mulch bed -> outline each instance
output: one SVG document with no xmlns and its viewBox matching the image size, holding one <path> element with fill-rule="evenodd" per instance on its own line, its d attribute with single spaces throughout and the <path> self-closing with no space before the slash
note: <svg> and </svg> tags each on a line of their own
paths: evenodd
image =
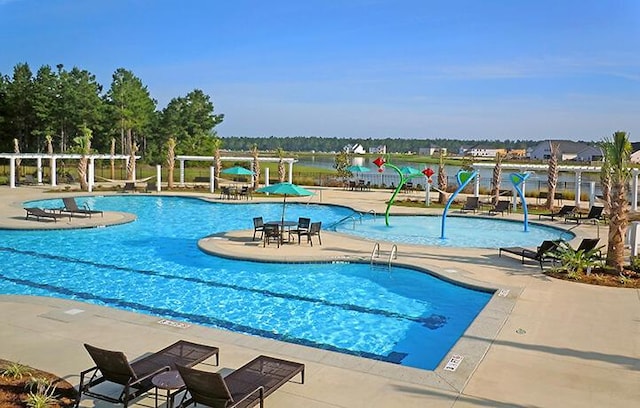
<svg viewBox="0 0 640 408">
<path fill-rule="evenodd" d="M 594 285 L 614 287 L 640 289 L 640 273 L 626 269 L 624 273 L 625 277 L 624 280 L 619 274 L 599 268 L 594 268 L 589 275 L 581 274 L 578 279 L 569 277 L 565 272 L 550 270 L 545 271 L 546 275 L 559 279 L 582 283 Z"/>
<path fill-rule="evenodd" d="M 29 392 L 26 388 L 27 381 L 30 379 L 29 373 L 20 379 L 15 379 L 0 375 L 0 407 L 5 408 L 27 408 L 26 399 Z M 28 371 L 34 378 L 47 378 L 55 385 L 56 389 L 54 393 L 57 401 L 48 406 L 51 408 L 70 408 L 74 406 L 77 394 L 75 388 L 67 381 L 53 374 L 29 367 Z M 0 372 L 13 362 L 0 359 Z"/>
</svg>

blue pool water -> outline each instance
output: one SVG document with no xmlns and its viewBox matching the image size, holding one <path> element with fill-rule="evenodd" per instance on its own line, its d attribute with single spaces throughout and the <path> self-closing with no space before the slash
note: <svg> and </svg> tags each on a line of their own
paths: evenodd
<svg viewBox="0 0 640 408">
<path fill-rule="evenodd" d="M 92 208 L 135 213 L 138 217 L 135 222 L 112 227 L 76 230 L 30 231 L 0 230 L 0 293 L 60 297 L 113 307 L 311 346 L 424 369 L 434 369 L 490 299 L 491 294 L 450 284 L 425 273 L 405 268 L 373 269 L 367 264 L 346 263 L 290 264 L 260 263 L 229 260 L 204 254 L 197 247 L 198 238 L 220 231 L 252 228 L 252 216 L 279 219 L 283 207 L 279 204 L 234 204 L 212 203 L 186 197 L 130 196 L 78 198 L 78 203 L 88 202 Z M 308 216 L 325 224 L 333 223 L 353 212 L 343 207 L 293 204 L 287 206 L 287 219 Z M 28 204 L 52 208 L 61 206 L 61 200 L 49 200 Z"/>
<path fill-rule="evenodd" d="M 384 216 L 375 217 L 368 215 L 363 217 L 338 224 L 335 229 L 339 232 L 354 235 L 373 240 L 384 240 L 393 242 L 420 245 L 477 248 L 495 248 L 515 246 L 535 247 L 545 240 L 555 240 L 561 238 L 565 240 L 571 240 L 576 236 L 572 233 L 564 230 L 543 225 L 539 225 L 529 222 L 527 232 L 524 231 L 524 225 L 522 221 L 513 221 L 490 218 L 448 216 L 445 225 L 445 239 L 441 239 L 442 216 L 389 216 L 389 227 L 385 223 Z"/>
</svg>

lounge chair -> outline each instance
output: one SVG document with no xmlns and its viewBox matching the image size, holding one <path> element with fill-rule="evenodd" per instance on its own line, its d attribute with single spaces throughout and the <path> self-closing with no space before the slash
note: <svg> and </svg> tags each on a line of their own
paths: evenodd
<svg viewBox="0 0 640 408">
<path fill-rule="evenodd" d="M 542 217 L 550 217 L 552 221 L 555 220 L 555 217 L 564 217 L 569 216 L 573 214 L 577 206 L 573 205 L 563 205 L 559 211 L 557 212 L 539 214 L 539 219 L 542 219 Z"/>
<path fill-rule="evenodd" d="M 87 344 L 84 345 L 96 366 L 80 372 L 79 392 L 76 407 L 80 404 L 82 394 L 113 403 L 122 403 L 126 408 L 131 400 L 145 393 L 153 388 L 152 378 L 163 371 L 176 370 L 177 365 L 190 367 L 215 355 L 217 366 L 219 363 L 218 348 L 181 340 L 161 350 L 130 363 L 122 352 L 101 349 Z M 124 387 L 119 396 L 104 394 L 91 389 L 105 382 L 115 383 Z"/>
<path fill-rule="evenodd" d="M 258 405 L 263 408 L 265 398 L 299 374 L 301 375 L 300 384 L 304 384 L 304 364 L 261 355 L 253 360 L 224 377 L 217 373 L 203 371 L 178 365 L 177 368 L 186 386 L 187 391 L 178 407 L 186 407 L 192 404 L 201 404 L 205 406 L 216 408 L 246 408 Z"/>
<path fill-rule="evenodd" d="M 536 251 L 521 247 L 507 247 L 499 248 L 499 256 L 501 257 L 502 251 L 520 256 L 523 264 L 525 263 L 525 259 L 530 259 L 538 261 L 542 270 L 543 268 L 543 262 L 549 261 L 553 261 L 554 258 L 549 255 L 559 246 L 559 241 L 544 240 Z"/>
<path fill-rule="evenodd" d="M 156 192 L 157 190 L 157 186 L 156 182 L 153 182 L 151 181 L 146 183 L 145 190 L 146 193 L 152 192 Z"/>
<path fill-rule="evenodd" d="M 40 218 L 44 218 L 53 219 L 56 223 L 58 219 L 68 217 L 71 221 L 71 215 L 65 215 L 60 213 L 56 213 L 51 211 L 47 211 L 43 209 L 35 207 L 30 208 L 25 208 L 26 214 L 25 220 L 27 220 L 31 217 L 35 217 L 37 221 L 40 221 Z"/>
<path fill-rule="evenodd" d="M 91 210 L 86 203 L 83 204 L 83 208 L 78 207 L 77 203 L 73 197 L 65 197 L 61 200 L 63 200 L 64 207 L 58 210 L 62 213 L 68 213 L 71 215 L 76 214 L 80 214 L 91 217 L 94 214 L 100 214 L 103 218 L 104 214 L 103 211 L 97 210 Z"/>
<path fill-rule="evenodd" d="M 489 210 L 489 215 L 494 215 L 498 213 L 498 212 L 502 214 L 503 216 L 505 211 L 509 211 L 510 203 L 509 201 L 503 200 L 499 200 L 493 208 Z"/>
<path fill-rule="evenodd" d="M 592 206 L 589 211 L 587 215 L 576 213 L 578 214 L 571 214 L 565 217 L 565 223 L 570 221 L 574 221 L 578 224 L 583 222 L 590 221 L 594 223 L 594 224 L 601 220 L 604 220 L 604 216 L 603 212 L 605 207 L 599 206 Z"/>
<path fill-rule="evenodd" d="M 264 222 L 262 217 L 256 217 L 254 218 L 253 219 L 254 231 L 252 241 L 255 240 L 257 231 L 258 232 L 260 232 L 260 239 L 264 238 L 263 237 L 264 231 Z"/>
<path fill-rule="evenodd" d="M 479 197 L 473 196 L 468 196 L 466 200 L 466 202 L 463 206 L 460 211 L 463 212 L 469 211 L 473 211 L 474 213 L 479 209 L 480 205 L 479 201 Z"/>
<path fill-rule="evenodd" d="M 298 235 L 298 242 L 300 245 L 302 236 L 307 236 L 307 241 L 313 247 L 312 236 L 318 236 L 319 244 L 322 245 L 320 233 L 321 229 L 321 222 L 315 222 L 311 223 L 308 230 L 295 230 L 291 232 Z"/>
<path fill-rule="evenodd" d="M 130 192 L 135 193 L 136 191 L 136 183 L 134 182 L 125 182 L 123 189 L 123 192 Z"/>
</svg>

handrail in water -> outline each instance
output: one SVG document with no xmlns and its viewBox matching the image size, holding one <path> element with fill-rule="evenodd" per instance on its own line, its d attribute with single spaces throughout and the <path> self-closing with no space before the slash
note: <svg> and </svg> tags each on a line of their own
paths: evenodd
<svg viewBox="0 0 640 408">
<path fill-rule="evenodd" d="M 391 261 L 397 259 L 397 245 L 395 244 L 394 243 L 391 249 L 388 261 L 388 266 L 390 270 L 391 267 Z"/>
<path fill-rule="evenodd" d="M 373 265 L 373 261 L 374 257 L 377 258 L 379 257 L 380 247 L 379 243 L 376 242 L 374 245 L 371 255 L 370 262 L 371 265 Z"/>
</svg>

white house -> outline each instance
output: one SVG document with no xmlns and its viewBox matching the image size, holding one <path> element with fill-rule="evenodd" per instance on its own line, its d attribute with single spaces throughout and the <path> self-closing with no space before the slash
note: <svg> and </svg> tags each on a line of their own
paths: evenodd
<svg viewBox="0 0 640 408">
<path fill-rule="evenodd" d="M 640 163 L 640 142 L 633 142 L 631 143 L 632 147 L 632 151 L 630 161 L 634 163 Z"/>
<path fill-rule="evenodd" d="M 365 154 L 366 152 L 364 148 L 361 144 L 357 143 L 353 143 L 355 144 L 349 144 L 344 147 L 343 150 L 348 153 L 353 154 Z"/>
<path fill-rule="evenodd" d="M 602 152 L 600 148 L 594 147 L 582 142 L 578 142 L 563 140 L 547 140 L 540 143 L 531 149 L 529 153 L 529 158 L 533 160 L 548 160 L 551 155 L 551 144 L 554 143 L 559 145 L 559 154 L 558 159 L 562 161 L 567 161 L 571 160 L 578 161 L 586 161 L 601 160 L 602 156 Z"/>
<path fill-rule="evenodd" d="M 419 148 L 418 154 L 421 155 L 436 156 L 440 156 L 441 154 L 446 157 L 447 153 L 447 148 L 443 148 L 436 146 L 430 146 L 432 147 L 424 148 Z"/>
<path fill-rule="evenodd" d="M 496 157 L 498 154 L 505 155 L 507 151 L 503 148 L 495 148 L 481 145 L 477 145 L 465 151 L 464 155 L 469 155 L 475 157 Z"/>
<path fill-rule="evenodd" d="M 386 154 L 387 152 L 387 150 L 386 145 L 380 145 L 378 146 L 369 148 L 369 153 L 372 154 Z"/>
</svg>

